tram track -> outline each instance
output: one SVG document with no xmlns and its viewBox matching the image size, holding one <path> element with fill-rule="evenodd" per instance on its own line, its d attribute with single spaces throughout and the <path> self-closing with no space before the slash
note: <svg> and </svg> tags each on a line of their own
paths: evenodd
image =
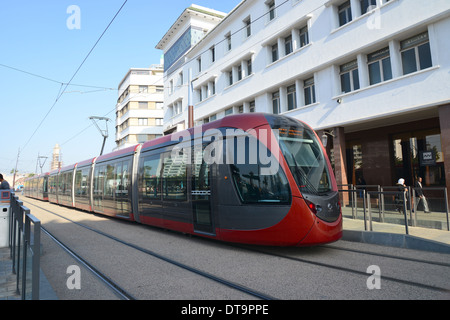
<svg viewBox="0 0 450 320">
<path fill-rule="evenodd" d="M 231 246 L 271 256 L 294 261 L 327 268 L 363 276 L 367 278 L 368 274 L 367 272 L 346 267 L 339 266 L 321 262 L 280 254 L 278 254 L 261 249 L 249 248 L 245 246 L 239 245 L 231 245 Z M 450 288 L 445 288 L 427 284 L 393 277 L 384 275 L 381 277 L 385 280 L 402 284 L 443 293 L 450 294 Z M 375 254 L 371 254 L 384 257 L 411 261 L 416 262 L 427 263 L 440 266 L 450 267 L 450 264 L 440 263 L 433 263 L 422 260 L 397 257 L 391 255 L 387 255 Z M 360 250 L 350 250 L 343 249 L 341 250 L 346 251 L 353 252 L 363 254 L 370 254 Z M 329 248 L 332 249 L 337 249 L 335 248 Z"/>
<path fill-rule="evenodd" d="M 112 291 L 122 300 L 136 300 L 136 298 L 102 272 L 95 267 L 60 240 L 43 226 L 41 226 L 41 230 L 60 247 L 66 252 L 73 258 L 80 263 L 90 271 L 95 277 L 99 279 Z"/>
<path fill-rule="evenodd" d="M 156 252 L 126 241 L 112 235 L 75 221 L 59 214 L 27 201 L 27 204 L 66 220 L 90 231 L 103 236 L 109 239 L 148 255 L 190 272 L 241 292 L 262 300 L 277 300 L 276 298 L 235 282 L 231 281 L 180 262 L 163 255 Z M 43 231 L 47 234 L 63 248 L 67 252 L 73 257 L 84 265 L 106 284 L 122 298 L 128 300 L 136 300 L 133 296 L 121 287 L 82 257 L 71 249 L 65 244 L 59 240 L 50 232 L 43 227 L 42 226 Z"/>
<path fill-rule="evenodd" d="M 450 267 L 450 263 L 449 263 L 419 259 L 408 257 L 403 257 L 387 254 L 378 253 L 370 251 L 366 251 L 362 250 L 346 248 L 342 248 L 331 245 L 326 245 L 322 246 L 319 246 L 327 249 L 343 251 L 350 252 L 367 255 L 393 259 L 407 261 L 432 265 L 439 266 Z"/>
<path fill-rule="evenodd" d="M 406 263 L 426 265 L 428 269 L 434 267 L 446 270 L 450 264 L 443 262 L 426 260 L 417 258 L 405 257 L 350 248 L 341 248 L 333 244 L 295 250 L 289 248 L 279 249 L 274 253 L 271 247 L 267 247 L 222 243 L 218 243 L 208 239 L 198 238 L 192 238 L 193 243 L 200 243 L 209 247 L 211 243 L 218 244 L 221 249 L 234 248 L 238 249 L 239 256 L 249 256 L 249 253 L 254 253 L 254 256 L 259 256 L 258 260 L 272 260 L 283 259 L 295 263 L 299 263 L 299 269 L 319 267 L 327 274 L 339 274 L 345 277 L 353 276 L 358 282 L 366 284 L 366 279 L 370 276 L 364 268 L 359 268 L 350 262 L 347 255 L 338 254 L 339 257 L 345 257 L 338 264 L 330 263 L 330 256 L 336 255 L 331 252 L 347 252 L 351 258 L 352 254 L 368 256 L 367 260 L 374 260 L 370 257 L 378 257 L 384 260 L 396 260 L 395 265 Z M 259 286 L 257 290 L 252 289 L 253 282 L 241 277 L 238 281 L 247 285 L 227 280 L 227 275 L 216 276 L 217 269 L 204 269 L 202 265 L 191 259 L 180 262 L 171 254 L 167 255 L 145 248 L 141 245 L 132 243 L 130 239 L 126 241 L 113 235 L 76 221 L 31 202 L 30 205 L 51 214 L 59 217 L 109 239 L 150 256 L 210 280 L 262 300 L 276 300 L 275 296 L 285 300 L 285 295 L 273 291 L 265 286 Z M 387 273 L 383 271 L 382 278 L 386 285 L 389 281 L 394 287 L 400 285 L 425 290 L 429 292 L 434 292 L 439 296 L 450 296 L 450 290 L 445 287 L 446 282 L 426 281 L 420 282 L 418 277 L 410 279 L 399 272 L 390 273 L 389 267 Z M 121 220 L 107 219 L 113 223 Z M 271 256 L 271 259 L 265 259 L 264 255 Z M 287 264 L 278 260 L 280 265 Z M 266 290 L 272 294 L 265 294 Z"/>
</svg>

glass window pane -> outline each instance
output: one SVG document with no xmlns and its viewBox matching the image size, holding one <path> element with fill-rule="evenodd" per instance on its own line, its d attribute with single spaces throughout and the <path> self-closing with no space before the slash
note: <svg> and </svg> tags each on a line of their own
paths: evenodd
<svg viewBox="0 0 450 320">
<path fill-rule="evenodd" d="M 311 94 L 310 89 L 309 87 L 304 89 L 305 101 L 305 105 L 307 105 L 311 104 Z"/>
<path fill-rule="evenodd" d="M 276 204 L 283 203 L 288 203 L 290 200 L 290 190 L 287 178 L 284 172 L 280 167 L 278 170 L 270 170 L 274 174 L 261 174 L 263 165 L 258 161 L 254 164 L 251 163 L 249 153 L 253 149 L 252 144 L 256 144 L 258 148 L 263 148 L 267 150 L 259 150 L 257 154 L 270 154 L 270 163 L 278 163 L 274 156 L 273 157 L 263 144 L 257 142 L 256 138 L 247 136 L 245 139 L 245 163 L 240 164 L 237 158 L 237 149 L 238 143 L 234 143 L 235 152 L 234 153 L 235 157 L 234 162 L 238 164 L 230 165 L 234 184 L 239 195 L 243 203 L 272 203 Z"/>
<path fill-rule="evenodd" d="M 379 61 L 372 63 L 368 65 L 369 73 L 370 85 L 372 85 L 381 82 L 381 74 L 380 70 Z"/>
<path fill-rule="evenodd" d="M 163 175 L 163 200 L 187 200 L 186 185 L 187 174 L 186 176 L 187 154 L 180 154 L 175 157 L 171 157 L 171 153 L 167 153 L 164 160 Z"/>
<path fill-rule="evenodd" d="M 353 81 L 353 88 L 354 90 L 358 90 L 360 88 L 359 77 L 358 69 L 356 69 L 352 71 Z"/>
<path fill-rule="evenodd" d="M 140 193 L 142 194 L 143 198 L 152 199 L 161 199 L 160 180 L 161 163 L 159 155 L 155 156 L 148 157 L 144 159 L 143 170 L 143 181 L 141 187 Z"/>
<path fill-rule="evenodd" d="M 348 73 L 343 73 L 345 74 L 341 74 L 341 91 L 346 93 L 351 91 L 350 78 L 350 74 Z"/>
<path fill-rule="evenodd" d="M 403 73 L 405 75 L 417 71 L 416 59 L 415 54 L 415 47 L 410 49 L 402 52 Z"/>
<path fill-rule="evenodd" d="M 418 47 L 419 54 L 420 68 L 421 70 L 424 69 L 428 68 L 432 66 L 432 62 L 431 55 L 430 46 L 429 42 L 428 42 Z"/>
<path fill-rule="evenodd" d="M 390 58 L 389 57 L 384 59 L 383 58 L 382 62 L 384 81 L 392 79 L 392 71 Z"/>
</svg>

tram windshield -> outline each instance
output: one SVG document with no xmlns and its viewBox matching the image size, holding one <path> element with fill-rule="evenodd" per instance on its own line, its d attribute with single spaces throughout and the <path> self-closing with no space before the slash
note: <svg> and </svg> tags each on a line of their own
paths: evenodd
<svg viewBox="0 0 450 320">
<path fill-rule="evenodd" d="M 331 191 L 331 182 L 327 163 L 320 144 L 315 135 L 311 130 L 300 126 L 282 126 L 273 128 L 279 131 L 279 144 L 286 161 L 299 188 L 302 193 L 316 195 L 323 195 Z"/>
</svg>

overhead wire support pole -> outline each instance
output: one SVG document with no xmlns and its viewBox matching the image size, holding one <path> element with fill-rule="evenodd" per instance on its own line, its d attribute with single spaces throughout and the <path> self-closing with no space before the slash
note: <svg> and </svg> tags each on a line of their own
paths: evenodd
<svg viewBox="0 0 450 320">
<path fill-rule="evenodd" d="M 103 142 L 100 154 L 100 157 L 103 153 L 106 141 L 109 135 L 108 132 L 108 121 L 112 121 L 110 119 L 105 117 L 92 116 L 88 119 L 92 120 L 94 124 L 97 128 L 103 137 Z M 106 124 L 106 129 L 104 130 L 102 130 L 99 126 L 97 122 L 97 120 L 100 121 L 104 120 Z"/>
</svg>

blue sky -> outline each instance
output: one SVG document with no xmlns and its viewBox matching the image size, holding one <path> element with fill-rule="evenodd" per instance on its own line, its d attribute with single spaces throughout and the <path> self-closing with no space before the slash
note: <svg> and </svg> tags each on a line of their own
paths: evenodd
<svg viewBox="0 0 450 320">
<path fill-rule="evenodd" d="M 34 173 L 38 155 L 49 157 L 43 169 L 48 172 L 53 148 L 56 143 L 61 144 L 63 163 L 67 165 L 97 156 L 100 151 L 103 139 L 96 127 L 91 124 L 90 116 L 105 116 L 113 120 L 108 124 L 109 136 L 104 153 L 110 152 L 115 146 L 115 106 L 117 99 L 117 86 L 130 67 L 146 67 L 160 62 L 162 51 L 155 49 L 156 45 L 186 7 L 192 3 L 229 13 L 241 0 L 177 0 L 173 1 L 129 0 L 77 74 L 71 83 L 115 89 L 114 90 L 76 86 L 70 86 L 55 104 L 56 99 L 64 86 L 60 84 L 68 82 L 125 0 L 18 0 L 12 1 L 0 0 L 0 120 L 2 140 L 0 152 L 0 173 L 8 175 L 14 167 L 19 149 L 21 149 L 18 167 L 19 172 Z M 73 4 L 80 8 L 80 29 L 69 29 L 66 22 L 73 15 L 66 10 Z M 47 78 L 43 79 L 10 68 L 14 68 Z"/>
</svg>

